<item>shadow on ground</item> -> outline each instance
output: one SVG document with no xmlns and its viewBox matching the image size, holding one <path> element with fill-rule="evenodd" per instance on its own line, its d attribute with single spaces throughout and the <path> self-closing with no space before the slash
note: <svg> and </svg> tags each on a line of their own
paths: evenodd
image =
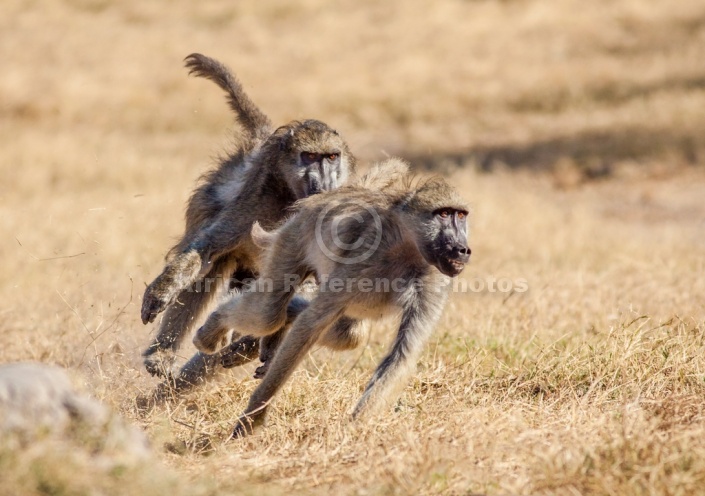
<svg viewBox="0 0 705 496">
<path fill-rule="evenodd" d="M 610 175 L 617 163 L 627 161 L 645 161 L 667 157 L 680 163 L 691 165 L 702 163 L 705 150 L 705 140 L 698 141 L 696 137 L 697 131 L 682 133 L 667 131 L 633 128 L 616 131 L 592 132 L 555 137 L 550 139 L 522 144 L 479 145 L 464 151 L 443 153 L 408 155 L 404 157 L 417 169 L 428 170 L 450 169 L 475 165 L 481 170 L 490 171 L 498 167 L 507 167 L 512 169 L 527 168 L 539 170 L 552 170 L 561 160 L 570 160 L 583 170 L 586 178 L 597 178 Z"/>
</svg>

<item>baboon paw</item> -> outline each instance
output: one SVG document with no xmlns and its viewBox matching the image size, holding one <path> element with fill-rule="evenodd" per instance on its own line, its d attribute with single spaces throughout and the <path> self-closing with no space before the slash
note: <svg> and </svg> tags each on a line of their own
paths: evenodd
<svg viewBox="0 0 705 496">
<path fill-rule="evenodd" d="M 263 423 L 263 417 L 260 415 L 256 416 L 252 416 L 242 415 L 238 420 L 235 426 L 232 434 L 231 439 L 238 439 L 243 438 L 252 434 L 255 428 Z"/>
<path fill-rule="evenodd" d="M 154 321 L 158 314 L 162 312 L 171 302 L 171 298 L 166 297 L 166 295 L 158 296 L 149 288 L 145 291 L 141 311 L 141 317 L 142 321 L 145 325 Z"/>
<path fill-rule="evenodd" d="M 175 354 L 170 350 L 159 350 L 153 351 L 150 347 L 144 354 L 144 365 L 147 371 L 153 376 L 167 379 L 172 377 L 172 367 L 176 358 Z"/>
<path fill-rule="evenodd" d="M 223 350 L 221 356 L 221 363 L 224 368 L 231 368 L 248 363 L 257 358 L 259 351 L 259 340 L 248 336 L 246 336 L 232 343 Z"/>
</svg>

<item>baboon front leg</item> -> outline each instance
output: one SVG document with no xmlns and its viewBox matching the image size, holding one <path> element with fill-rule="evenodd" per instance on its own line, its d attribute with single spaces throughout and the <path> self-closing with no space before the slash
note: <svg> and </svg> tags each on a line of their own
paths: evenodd
<svg viewBox="0 0 705 496">
<path fill-rule="evenodd" d="M 165 401 L 174 400 L 207 382 L 217 375 L 218 370 L 222 368 L 222 357 L 217 354 L 208 355 L 197 351 L 188 362 L 180 369 L 179 374 L 175 377 L 170 376 L 157 386 L 151 395 L 138 398 L 138 406 L 143 409 L 150 408 Z M 232 354 L 233 366 L 243 365 L 257 358 L 259 351 L 259 339 L 249 336 L 245 336 L 228 347 Z M 235 364 L 236 359 L 241 361 Z"/>
<path fill-rule="evenodd" d="M 234 429 L 232 437 L 237 438 L 250 434 L 255 427 L 263 422 L 269 402 L 291 375 L 296 367 L 319 338 L 335 321 L 342 312 L 337 306 L 326 301 L 319 296 L 295 321 L 290 331 L 286 334 L 273 359 L 270 367 L 259 386 L 254 392 L 245 411 L 240 417 Z"/>
<path fill-rule="evenodd" d="M 222 357 L 218 354 L 205 354 L 197 351 L 191 358 L 180 370 L 178 376 L 173 379 L 167 379 L 157 390 L 163 389 L 168 390 L 168 398 L 175 398 L 205 384 L 217 375 L 218 371 L 222 369 Z M 229 346 L 234 366 L 243 365 L 252 361 L 258 357 L 259 347 L 259 340 L 247 335 Z M 234 362 L 239 359 L 239 363 Z"/>
<path fill-rule="evenodd" d="M 181 345 L 185 336 L 189 331 L 217 292 L 219 287 L 225 282 L 219 279 L 232 270 L 232 263 L 225 258 L 221 258 L 217 263 L 213 271 L 216 277 L 206 277 L 193 286 L 181 292 L 181 293 L 172 305 L 168 307 L 160 325 L 158 334 L 152 343 L 143 353 L 145 366 L 149 373 L 156 376 L 169 376 L 171 368 L 175 360 L 175 354 Z"/>
<path fill-rule="evenodd" d="M 145 366 L 150 375 L 167 377 L 169 374 L 176 357 L 176 352 L 179 348 L 186 334 L 212 297 L 211 293 L 186 290 L 181 293 L 174 304 L 168 308 L 161 323 L 158 334 L 150 345 L 143 353 Z"/>
<path fill-rule="evenodd" d="M 437 293 L 426 293 L 420 292 L 412 301 L 408 303 L 402 314 L 401 324 L 391 350 L 378 366 L 353 412 L 353 418 L 357 418 L 364 411 L 390 400 L 398 388 L 402 387 L 404 379 L 414 370 L 417 360 L 441 313 L 446 297 L 445 292 Z"/>
<path fill-rule="evenodd" d="M 198 233 L 188 247 L 167 264 L 163 271 L 147 288 L 144 295 L 141 313 L 141 317 L 144 324 L 152 322 L 161 311 L 171 304 L 177 295 L 197 280 L 199 275 L 203 276 L 214 273 L 220 259 L 229 258 L 227 254 L 236 249 L 244 234 L 249 232 L 250 224 L 242 225 L 243 221 L 236 216 L 233 221 L 233 212 L 226 210 L 219 213 L 215 221 L 204 230 Z"/>
<path fill-rule="evenodd" d="M 161 402 L 168 399 L 175 399 L 197 387 L 202 385 L 215 375 L 215 373 L 220 364 L 216 356 L 203 354 L 198 351 L 180 370 L 178 376 L 174 378 L 168 378 L 155 389 L 154 396 L 156 402 Z"/>
<path fill-rule="evenodd" d="M 163 272 L 146 288 L 143 298 L 141 317 L 144 324 L 153 322 L 157 315 L 173 302 L 177 295 L 193 283 L 197 279 L 202 267 L 202 258 L 196 250 L 191 250 L 185 253 L 180 254 L 164 268 Z"/>
</svg>

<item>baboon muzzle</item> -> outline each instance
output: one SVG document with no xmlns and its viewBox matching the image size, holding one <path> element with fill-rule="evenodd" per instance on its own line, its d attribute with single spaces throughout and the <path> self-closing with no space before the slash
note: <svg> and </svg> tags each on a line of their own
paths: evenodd
<svg viewBox="0 0 705 496">
<path fill-rule="evenodd" d="M 469 261 L 471 252 L 470 248 L 463 244 L 455 244 L 455 245 L 447 247 L 445 254 L 440 257 L 439 263 L 437 266 L 443 273 L 451 277 L 458 275 Z"/>
<path fill-rule="evenodd" d="M 310 180 L 307 185 L 307 189 L 306 196 L 309 196 L 317 194 L 322 192 L 324 190 L 323 189 L 319 181 L 315 180 Z"/>
<path fill-rule="evenodd" d="M 464 245 L 457 245 L 452 248 L 450 256 L 451 259 L 456 260 L 463 263 L 467 263 L 469 260 L 471 254 L 471 250 L 468 246 Z"/>
</svg>

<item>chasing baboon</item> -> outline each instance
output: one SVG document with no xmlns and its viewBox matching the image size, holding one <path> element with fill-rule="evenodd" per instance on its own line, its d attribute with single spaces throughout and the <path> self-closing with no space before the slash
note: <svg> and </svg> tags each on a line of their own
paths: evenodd
<svg viewBox="0 0 705 496">
<path fill-rule="evenodd" d="M 381 361 L 353 412 L 354 419 L 374 404 L 388 400 L 416 361 L 444 307 L 451 278 L 462 272 L 470 256 L 467 238 L 467 207 L 456 191 L 440 178 L 413 183 L 410 177 L 398 178 L 404 162 L 392 159 L 361 181 L 362 185 L 352 185 L 299 201 L 296 213 L 272 234 L 253 226 L 253 236 L 258 244 L 268 245 L 258 282 L 214 311 L 195 335 L 194 343 L 201 352 L 212 353 L 222 341 L 223 335 L 231 329 L 243 335 L 264 336 L 275 334 L 290 324 L 259 387 L 255 390 L 233 433 L 233 438 L 247 435 L 262 421 L 270 401 L 312 346 L 317 343 L 337 348 L 351 348 L 361 342 L 357 326 L 351 331 L 336 324 L 343 318 L 354 320 L 376 319 L 390 313 L 401 313 L 400 326 L 389 354 Z M 313 273 L 319 281 L 319 291 L 313 300 L 306 302 L 295 296 L 296 285 Z M 390 170 L 397 178 L 384 184 L 384 177 Z M 376 187 L 380 180 L 385 186 Z"/>
<path fill-rule="evenodd" d="M 144 353 L 146 369 L 152 374 L 169 377 L 171 366 L 184 337 L 217 291 L 240 288 L 243 280 L 252 279 L 257 275 L 261 250 L 252 241 L 250 231 L 255 220 L 268 229 L 276 227 L 286 216 L 289 208 L 299 199 L 338 187 L 354 173 L 355 161 L 345 142 L 334 129 L 317 120 L 293 121 L 274 130 L 268 117 L 251 101 L 234 75 L 221 63 L 200 54 L 192 54 L 185 58 L 190 74 L 212 80 L 227 93 L 228 102 L 242 130 L 237 149 L 221 162 L 218 167 L 205 175 L 187 203 L 185 231 L 181 239 L 170 251 L 163 271 L 145 290 L 140 317 L 145 324 L 153 321 L 161 311 L 166 310 L 155 339 Z M 215 364 L 209 357 L 197 354 L 182 368 L 181 377 L 192 381 L 204 378 Z M 252 339 L 244 339 L 242 361 L 249 361 L 257 356 L 258 343 Z"/>
</svg>

